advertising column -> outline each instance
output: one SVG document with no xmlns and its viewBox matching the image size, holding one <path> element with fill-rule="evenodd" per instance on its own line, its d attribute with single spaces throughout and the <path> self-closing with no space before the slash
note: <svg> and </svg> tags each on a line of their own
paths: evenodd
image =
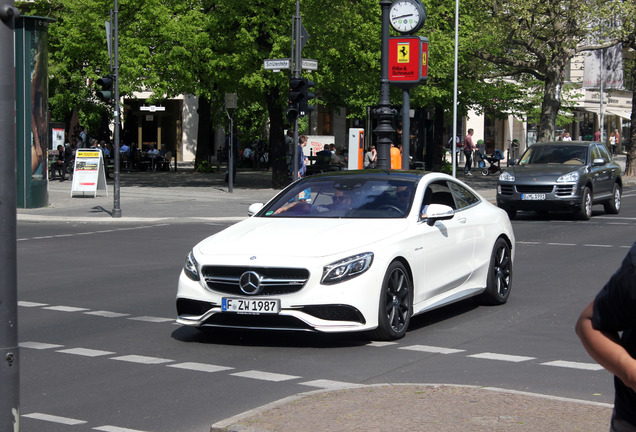
<svg viewBox="0 0 636 432">
<path fill-rule="evenodd" d="M 17 208 L 32 208 L 48 206 L 48 166 L 47 153 L 50 138 L 48 120 L 48 50 L 47 45 L 48 25 L 54 20 L 46 18 L 24 16 L 17 20 L 15 28 L 16 92 L 16 114 Z"/>
</svg>

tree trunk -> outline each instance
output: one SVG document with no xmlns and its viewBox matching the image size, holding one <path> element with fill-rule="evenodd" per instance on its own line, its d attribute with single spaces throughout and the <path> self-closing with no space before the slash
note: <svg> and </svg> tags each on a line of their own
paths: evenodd
<svg viewBox="0 0 636 432">
<path fill-rule="evenodd" d="M 434 106 L 433 144 L 429 149 L 432 153 L 431 160 L 432 163 L 429 171 L 439 172 L 441 171 L 443 154 L 443 146 L 445 143 L 443 138 L 444 118 L 444 107 L 440 104 Z M 452 147 L 451 152 L 452 154 Z"/>
<path fill-rule="evenodd" d="M 199 96 L 199 105 L 197 111 L 199 117 L 197 133 L 197 146 L 195 158 L 195 171 L 201 162 L 205 161 L 208 162 L 211 154 L 211 141 L 210 137 L 211 133 L 210 121 L 211 115 L 211 107 L 209 98 L 205 96 Z"/>
<path fill-rule="evenodd" d="M 555 139 L 556 119 L 561 106 L 561 92 L 563 81 L 563 74 L 556 71 L 549 71 L 546 75 L 544 90 L 544 96 L 542 104 L 537 141 L 542 142 L 551 141 Z"/>
<path fill-rule="evenodd" d="M 280 90 L 276 87 L 269 87 L 266 95 L 268 112 L 270 121 L 269 144 L 269 159 L 272 170 L 272 188 L 279 189 L 289 184 L 289 176 L 287 171 L 286 154 L 286 149 L 284 137 L 284 125 L 282 111 L 279 101 L 280 97 Z"/>
</svg>

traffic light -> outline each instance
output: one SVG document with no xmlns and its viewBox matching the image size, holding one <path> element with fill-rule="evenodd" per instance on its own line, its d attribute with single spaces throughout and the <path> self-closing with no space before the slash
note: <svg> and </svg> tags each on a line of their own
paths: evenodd
<svg viewBox="0 0 636 432">
<path fill-rule="evenodd" d="M 98 99 L 106 103 L 111 103 L 113 96 L 112 88 L 114 80 L 112 75 L 108 75 L 97 80 L 97 85 L 101 87 L 101 90 L 96 91 L 96 95 Z"/>
<path fill-rule="evenodd" d="M 302 78 L 290 78 L 289 92 L 288 101 L 288 107 L 286 113 L 287 117 L 289 121 L 294 121 L 299 115 L 299 109 L 301 100 L 303 96 L 302 89 L 304 86 L 304 82 Z"/>
<path fill-rule="evenodd" d="M 315 94 L 311 92 L 313 87 L 316 86 L 314 82 L 309 80 L 306 78 L 301 78 L 303 81 L 303 85 L 301 89 L 302 97 L 299 104 L 299 110 L 301 117 L 308 114 L 316 108 L 312 105 L 308 105 L 308 100 L 315 98 Z"/>
</svg>

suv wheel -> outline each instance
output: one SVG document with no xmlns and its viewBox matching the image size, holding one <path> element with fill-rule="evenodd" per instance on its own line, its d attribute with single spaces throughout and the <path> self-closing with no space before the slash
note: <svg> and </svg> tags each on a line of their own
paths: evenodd
<svg viewBox="0 0 636 432">
<path fill-rule="evenodd" d="M 585 187 L 583 192 L 581 204 L 578 210 L 578 215 L 580 219 L 585 220 L 589 220 L 592 215 L 592 205 L 593 199 L 591 190 L 587 187 Z"/>
<path fill-rule="evenodd" d="M 612 197 L 609 201 L 604 203 L 604 209 L 607 214 L 618 214 L 621 207 L 621 203 L 622 189 L 616 182 L 613 187 Z"/>
</svg>

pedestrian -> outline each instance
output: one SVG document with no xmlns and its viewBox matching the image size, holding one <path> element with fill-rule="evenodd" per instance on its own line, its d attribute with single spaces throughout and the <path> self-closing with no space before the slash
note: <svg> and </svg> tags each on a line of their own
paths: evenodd
<svg viewBox="0 0 636 432">
<path fill-rule="evenodd" d="M 612 155 L 615 155 L 616 147 L 616 137 L 615 133 L 611 132 L 609 135 L 608 143 Z"/>
<path fill-rule="evenodd" d="M 572 141 L 572 139 L 569 132 L 565 132 L 563 136 L 563 141 Z"/>
<path fill-rule="evenodd" d="M 308 138 L 305 134 L 299 135 L 298 154 L 298 172 L 297 179 L 304 177 L 306 173 L 306 168 L 308 163 L 308 159 L 304 153 L 304 148 L 307 144 Z"/>
<path fill-rule="evenodd" d="M 396 145 L 392 142 L 391 141 L 390 154 L 390 161 L 391 169 L 395 169 L 397 170 L 402 169 L 402 156 L 399 148 L 395 146 Z"/>
<path fill-rule="evenodd" d="M 363 168 L 367 169 L 371 169 L 376 168 L 377 160 L 377 153 L 376 148 L 373 144 L 370 149 L 365 153 L 363 164 Z"/>
<path fill-rule="evenodd" d="M 65 176 L 68 164 L 68 163 L 65 157 L 66 156 L 64 146 L 58 144 L 57 149 L 57 156 L 51 167 L 52 175 L 52 180 L 56 180 L 56 172 L 60 171 L 59 172 L 61 177 L 60 182 L 65 181 Z"/>
<path fill-rule="evenodd" d="M 463 150 L 466 161 L 464 169 L 464 173 L 468 176 L 472 176 L 472 173 L 470 172 L 472 164 L 472 153 L 476 147 L 472 140 L 472 137 L 475 131 L 471 128 L 466 132 L 468 132 L 465 138 Z"/>
<path fill-rule="evenodd" d="M 611 419 L 610 432 L 636 432 L 636 312 L 636 252 L 636 241 L 617 270 L 592 302 L 582 312 L 576 324 L 576 332 L 586 350 L 594 360 L 614 375 L 615 398 L 613 415 Z"/>
<path fill-rule="evenodd" d="M 600 127 L 594 134 L 594 138 L 593 138 L 595 142 L 600 142 L 601 140 L 601 134 Z"/>
<path fill-rule="evenodd" d="M 612 154 L 615 155 L 617 154 L 617 148 L 620 143 L 620 134 L 618 130 L 619 129 L 615 129 L 614 136 L 615 134 L 615 145 L 613 151 L 612 149 Z"/>
</svg>

